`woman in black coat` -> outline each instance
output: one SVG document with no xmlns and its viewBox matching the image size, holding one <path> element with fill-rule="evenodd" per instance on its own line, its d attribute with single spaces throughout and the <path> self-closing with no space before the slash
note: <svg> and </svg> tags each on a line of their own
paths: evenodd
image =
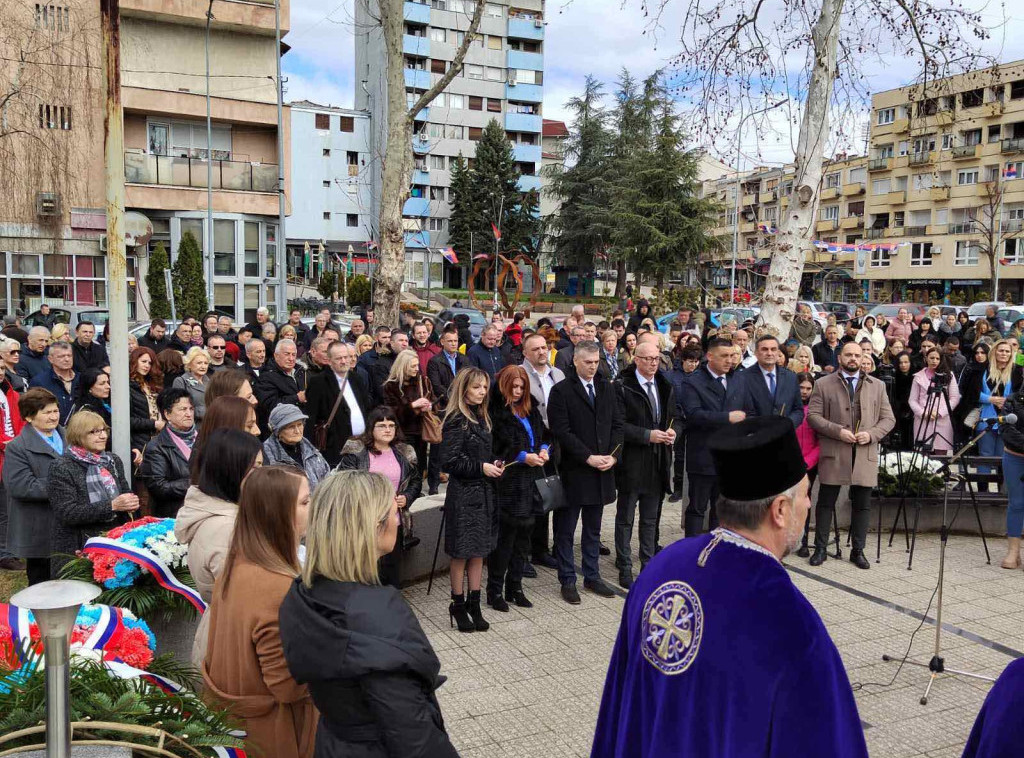
<svg viewBox="0 0 1024 758">
<path fill-rule="evenodd" d="M 110 399 L 111 389 L 109 375 L 101 369 L 92 368 L 82 371 L 79 376 L 78 389 L 78 394 L 71 412 L 71 416 L 82 410 L 89 410 L 99 415 L 107 427 L 111 427 L 111 412 Z M 109 437 L 106 441 L 106 451 L 111 450 L 111 442 Z"/>
<path fill-rule="evenodd" d="M 492 480 L 500 477 L 505 469 L 500 460 L 496 461 L 492 449 L 491 424 L 487 407 L 489 379 L 485 371 L 468 366 L 457 375 L 451 386 L 440 448 L 441 471 L 449 474 L 445 503 L 445 552 L 451 558 L 450 569 L 452 601 L 449 607 L 450 619 L 458 624 L 459 632 L 486 631 L 489 627 L 480 610 L 480 592 L 484 557 L 490 554 L 496 545 L 497 517 Z M 468 579 L 469 597 L 464 594 L 463 579 Z"/>
<path fill-rule="evenodd" d="M 967 363 L 957 380 L 960 392 L 961 400 L 953 411 L 954 431 L 962 440 L 970 436 L 973 428 L 968 429 L 965 425 L 965 420 L 972 410 L 978 407 L 982 381 L 988 366 L 990 350 L 990 346 L 985 343 L 980 343 L 974 347 Z"/>
<path fill-rule="evenodd" d="M 508 612 L 510 600 L 520 607 L 533 607 L 522 591 L 522 569 L 528 559 L 534 522 L 533 500 L 535 480 L 543 476 L 543 466 L 549 459 L 543 420 L 531 397 L 529 378 L 522 366 L 514 365 L 503 368 L 496 376 L 490 402 L 494 456 L 505 463 L 505 472 L 495 485 L 495 497 L 499 521 L 497 545 L 488 560 L 487 603 L 497 611 Z"/>
<path fill-rule="evenodd" d="M 98 536 L 126 520 L 125 514 L 139 510 L 139 500 L 127 483 L 121 461 L 115 455 L 104 451 L 111 429 L 97 413 L 85 409 L 73 414 L 66 429 L 66 446 L 64 455 L 51 466 L 48 484 L 48 491 L 53 517 L 51 537 L 51 575 L 57 577 L 61 568 L 75 552 L 83 548 L 88 538 Z"/>
<path fill-rule="evenodd" d="M 194 406 L 188 391 L 177 387 L 172 387 L 161 392 L 157 399 L 158 407 L 166 426 L 146 446 L 138 476 L 148 488 L 153 515 L 163 518 L 175 516 L 183 503 L 190 481 L 190 470 L 189 463 L 197 435 Z"/>
<path fill-rule="evenodd" d="M 912 449 L 914 441 L 914 414 L 909 404 L 915 372 L 913 368 L 910 354 L 905 351 L 894 357 L 895 369 L 893 375 L 892 408 L 896 421 L 896 429 L 899 434 L 899 450 L 907 451 Z"/>
<path fill-rule="evenodd" d="M 152 437 L 163 429 L 165 424 L 156 407 L 156 397 L 162 391 L 164 376 L 156 355 L 152 349 L 145 347 L 139 347 L 131 353 L 129 360 L 130 433 L 133 458 L 136 458 L 134 451 L 140 452 L 137 458 L 141 461 L 141 454 Z"/>
<path fill-rule="evenodd" d="M 287 668 L 298 683 L 306 685 L 320 714 L 314 758 L 459 758 L 448 737 L 435 692 L 443 681 L 437 656 L 410 607 L 396 588 L 378 583 L 377 559 L 395 549 L 399 516 L 392 488 L 382 476 L 359 471 L 342 471 L 329 475 L 319 487 L 311 507 L 306 537 L 307 557 L 301 577 L 292 584 L 280 608 L 280 635 Z"/>
</svg>

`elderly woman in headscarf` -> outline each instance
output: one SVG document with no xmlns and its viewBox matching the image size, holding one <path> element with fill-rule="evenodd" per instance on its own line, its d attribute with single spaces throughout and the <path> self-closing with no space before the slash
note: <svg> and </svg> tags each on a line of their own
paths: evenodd
<svg viewBox="0 0 1024 758">
<path fill-rule="evenodd" d="M 330 468 L 323 456 L 304 436 L 305 424 L 308 418 L 297 406 L 283 403 L 276 406 L 270 413 L 269 422 L 271 434 L 263 444 L 264 465 L 288 465 L 302 469 L 308 480 L 311 493 L 330 472 Z"/>
</svg>

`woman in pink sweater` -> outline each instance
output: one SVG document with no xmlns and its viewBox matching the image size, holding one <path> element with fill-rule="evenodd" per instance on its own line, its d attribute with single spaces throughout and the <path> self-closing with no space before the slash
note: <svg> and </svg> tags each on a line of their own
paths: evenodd
<svg viewBox="0 0 1024 758">
<path fill-rule="evenodd" d="M 817 435 L 807 422 L 807 413 L 808 403 L 812 394 L 815 380 L 813 375 L 809 373 L 798 373 L 797 378 L 803 405 L 804 421 L 795 429 L 802 454 L 808 470 L 809 490 L 813 487 L 817 474 L 817 467 L 820 455 L 820 448 Z M 808 538 L 810 510 L 806 518 L 801 546 L 796 554 L 800 557 L 809 557 Z"/>
<path fill-rule="evenodd" d="M 915 325 L 909 311 L 905 308 L 900 308 L 898 312 L 897 318 L 890 322 L 885 331 L 886 340 L 891 344 L 894 340 L 898 339 L 907 344 L 915 328 Z"/>
</svg>

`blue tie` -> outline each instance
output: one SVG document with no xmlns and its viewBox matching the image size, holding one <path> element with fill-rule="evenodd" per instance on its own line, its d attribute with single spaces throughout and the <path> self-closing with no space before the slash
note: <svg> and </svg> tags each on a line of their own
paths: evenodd
<svg viewBox="0 0 1024 758">
<path fill-rule="evenodd" d="M 770 394 L 774 398 L 776 394 L 776 384 L 774 372 L 772 372 L 767 375 Z"/>
<path fill-rule="evenodd" d="M 589 398 L 589 401 L 592 407 L 596 407 L 596 402 L 594 388 L 592 384 L 588 384 L 587 386 Z"/>
</svg>

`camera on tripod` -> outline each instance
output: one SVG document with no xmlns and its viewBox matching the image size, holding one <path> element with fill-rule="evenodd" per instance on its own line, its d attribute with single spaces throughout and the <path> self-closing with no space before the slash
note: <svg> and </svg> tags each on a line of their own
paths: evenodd
<svg viewBox="0 0 1024 758">
<path fill-rule="evenodd" d="M 950 373 L 946 372 L 936 372 L 932 376 L 928 391 L 935 393 L 946 391 L 950 384 L 952 378 Z"/>
</svg>

